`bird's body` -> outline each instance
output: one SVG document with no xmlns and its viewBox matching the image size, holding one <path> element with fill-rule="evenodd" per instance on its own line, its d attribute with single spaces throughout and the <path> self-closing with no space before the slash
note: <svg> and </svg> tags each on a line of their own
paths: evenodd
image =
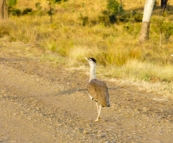
<svg viewBox="0 0 173 143">
<path fill-rule="evenodd" d="M 87 87 L 89 94 L 90 98 L 96 102 L 97 109 L 98 113 L 97 119 L 94 121 L 99 121 L 100 117 L 101 109 L 101 107 L 110 107 L 109 96 L 108 89 L 106 83 L 100 80 L 96 79 L 95 72 L 96 64 L 96 60 L 93 58 L 86 58 L 89 63 L 90 67 L 90 77 Z"/>
<path fill-rule="evenodd" d="M 110 106 L 109 99 L 109 95 L 107 85 L 105 84 L 106 83 L 97 79 L 93 79 L 88 83 L 87 88 L 90 95 L 93 99 L 95 101 L 102 105 L 102 107 L 108 107 Z"/>
</svg>

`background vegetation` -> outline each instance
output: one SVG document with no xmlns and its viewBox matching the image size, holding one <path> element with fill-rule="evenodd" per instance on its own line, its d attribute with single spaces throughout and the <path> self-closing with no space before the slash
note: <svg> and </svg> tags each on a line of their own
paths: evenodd
<svg viewBox="0 0 173 143">
<path fill-rule="evenodd" d="M 93 1 L 89 0 L 78 0 L 58 1 L 58 3 L 51 2 L 47 0 L 39 0 L 28 1 L 18 0 L 16 4 L 11 4 L 9 9 L 10 17 L 8 21 L 0 23 L 0 37 L 7 36 L 9 37 L 9 41 L 21 41 L 25 43 L 33 44 L 36 48 L 44 50 L 43 58 L 59 64 L 64 64 L 67 66 L 74 66 L 78 67 L 83 65 L 85 61 L 84 57 L 95 57 L 101 66 L 98 71 L 104 72 L 106 77 L 127 78 L 138 80 L 142 80 L 154 82 L 171 82 L 173 79 L 173 57 L 170 56 L 173 54 L 173 11 L 171 10 L 173 7 L 173 2 L 169 1 L 167 9 L 164 15 L 162 15 L 162 11 L 159 7 L 159 1 L 157 1 L 151 21 L 150 40 L 142 45 L 138 41 L 138 37 L 140 29 L 144 4 L 145 1 L 141 0 L 131 0 L 129 4 L 129 0 L 123 0 L 123 4 L 122 6 L 114 0 L 97 0 Z"/>
</svg>

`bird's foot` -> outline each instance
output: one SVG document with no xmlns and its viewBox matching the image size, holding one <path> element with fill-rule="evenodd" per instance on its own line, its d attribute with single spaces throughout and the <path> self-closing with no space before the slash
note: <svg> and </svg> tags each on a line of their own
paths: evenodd
<svg viewBox="0 0 173 143">
<path fill-rule="evenodd" d="M 97 122 L 100 121 L 100 117 L 96 117 L 98 118 L 93 122 Z"/>
</svg>

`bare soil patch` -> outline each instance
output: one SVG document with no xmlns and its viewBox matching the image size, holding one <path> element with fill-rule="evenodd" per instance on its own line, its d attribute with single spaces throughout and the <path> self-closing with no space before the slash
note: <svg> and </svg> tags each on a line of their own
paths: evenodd
<svg viewBox="0 0 173 143">
<path fill-rule="evenodd" d="M 95 103 L 88 98 L 86 87 L 88 79 L 88 72 L 83 69 L 68 69 L 61 66 L 54 66 L 48 62 L 42 62 L 39 57 L 39 53 L 35 54 L 28 55 L 26 51 L 21 49 L 17 49 L 7 48 L 11 43 L 4 43 L 0 45 L 1 54 L 0 52 L 0 109 L 0 142 L 5 143 L 40 143 L 54 143 L 65 142 L 70 143 L 83 142 L 90 143 L 88 142 L 101 143 L 105 142 L 110 143 L 130 143 L 134 142 L 139 143 L 145 143 L 149 142 L 154 143 L 171 143 L 173 139 L 172 133 L 173 129 L 173 101 L 170 99 L 166 99 L 161 95 L 154 92 L 151 93 L 146 90 L 142 90 L 137 86 L 122 84 L 118 82 L 106 80 L 109 89 L 111 108 L 103 108 L 101 115 L 101 121 L 97 123 L 93 122 L 97 115 Z"/>
</svg>

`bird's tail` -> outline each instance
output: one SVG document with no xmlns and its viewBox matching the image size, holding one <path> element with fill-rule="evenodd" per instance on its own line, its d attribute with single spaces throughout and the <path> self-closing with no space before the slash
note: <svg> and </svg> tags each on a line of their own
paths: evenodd
<svg viewBox="0 0 173 143">
<path fill-rule="evenodd" d="M 108 108 L 109 106 L 110 108 L 110 101 L 108 99 L 106 103 Z"/>
<path fill-rule="evenodd" d="M 110 103 L 109 104 L 108 102 L 107 107 L 110 107 Z"/>
</svg>

